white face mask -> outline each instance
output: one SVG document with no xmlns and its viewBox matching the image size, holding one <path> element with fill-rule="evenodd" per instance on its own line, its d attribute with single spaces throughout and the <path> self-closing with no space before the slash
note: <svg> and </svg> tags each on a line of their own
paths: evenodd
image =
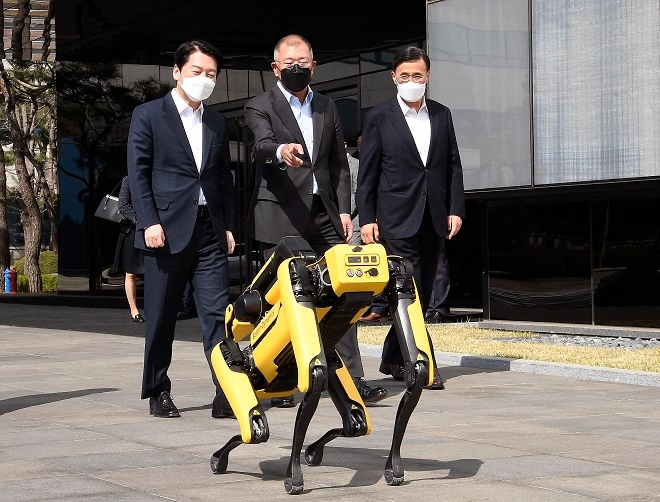
<svg viewBox="0 0 660 502">
<path fill-rule="evenodd" d="M 181 87 L 185 94 L 193 101 L 200 102 L 208 98 L 212 93 L 215 86 L 215 82 L 209 78 L 203 75 L 199 75 L 192 77 L 184 77 L 181 74 L 183 80 L 181 84 Z"/>
<path fill-rule="evenodd" d="M 417 83 L 412 81 L 404 83 L 399 83 L 395 81 L 399 95 L 404 101 L 409 102 L 416 102 L 424 96 L 426 88 L 426 83 Z"/>
</svg>

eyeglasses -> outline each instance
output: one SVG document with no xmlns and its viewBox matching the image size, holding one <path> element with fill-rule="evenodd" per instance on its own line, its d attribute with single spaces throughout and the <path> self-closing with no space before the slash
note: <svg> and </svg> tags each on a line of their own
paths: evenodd
<svg viewBox="0 0 660 502">
<path fill-rule="evenodd" d="M 281 64 L 285 69 L 288 69 L 292 67 L 297 64 L 301 67 L 303 68 L 307 68 L 311 65 L 312 61 L 308 59 L 304 58 L 305 59 L 300 59 L 296 61 L 289 59 L 282 61 L 280 61 L 276 60 L 276 62 Z"/>
<path fill-rule="evenodd" d="M 410 75 L 406 73 L 402 73 L 396 77 L 399 82 L 404 83 L 411 81 L 411 80 L 416 83 L 421 83 L 425 81 L 426 75 L 420 73 L 416 73 L 412 75 Z"/>
</svg>

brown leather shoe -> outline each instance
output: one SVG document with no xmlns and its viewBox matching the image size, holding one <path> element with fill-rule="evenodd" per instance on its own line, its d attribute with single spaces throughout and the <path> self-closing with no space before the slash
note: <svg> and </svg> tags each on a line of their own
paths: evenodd
<svg viewBox="0 0 660 502">
<path fill-rule="evenodd" d="M 366 322 L 373 322 L 378 321 L 386 317 L 380 314 L 373 312 L 369 314 L 360 318 L 359 321 Z"/>
</svg>

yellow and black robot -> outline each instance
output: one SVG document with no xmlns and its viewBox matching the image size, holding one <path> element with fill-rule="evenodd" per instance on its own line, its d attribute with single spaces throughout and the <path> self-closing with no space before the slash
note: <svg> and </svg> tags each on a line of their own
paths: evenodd
<svg viewBox="0 0 660 502">
<path fill-rule="evenodd" d="M 211 457 L 211 468 L 214 473 L 226 472 L 229 452 L 242 443 L 260 443 L 268 440 L 270 430 L 258 398 L 290 396 L 296 389 L 304 394 L 298 410 L 294 428 L 291 455 L 284 484 L 288 494 L 299 494 L 304 490 L 300 458 L 307 429 L 323 391 L 327 390 L 342 419 L 342 427 L 331 430 L 305 449 L 305 459 L 308 465 L 320 465 L 325 444 L 337 437 L 355 437 L 369 434 L 371 430 L 369 415 L 351 377 L 335 349 L 336 344 L 344 334 L 363 314 L 370 305 L 374 295 L 383 293 L 388 301 L 404 359 L 406 390 L 398 407 L 390 452 L 385 468 L 385 479 L 389 485 L 400 485 L 404 478 L 400 447 L 409 418 L 417 404 L 424 386 L 433 382 L 433 368 L 428 337 L 409 261 L 398 257 L 387 256 L 384 247 L 378 244 L 355 246 L 340 244 L 331 248 L 321 257 L 317 257 L 307 242 L 299 237 L 284 237 L 249 287 L 226 310 L 227 338 L 214 347 L 211 356 L 212 368 L 240 425 L 240 434 L 233 437 Z"/>
</svg>

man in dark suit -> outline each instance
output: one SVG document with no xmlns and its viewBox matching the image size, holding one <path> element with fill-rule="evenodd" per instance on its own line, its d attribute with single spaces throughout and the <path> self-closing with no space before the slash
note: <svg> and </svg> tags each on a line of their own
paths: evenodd
<svg viewBox="0 0 660 502">
<path fill-rule="evenodd" d="M 309 84 L 316 64 L 309 41 L 298 35 L 290 35 L 281 39 L 275 46 L 272 68 L 279 81 L 272 89 L 250 100 L 245 107 L 246 141 L 252 151 L 256 169 L 255 188 L 248 218 L 248 236 L 258 241 L 265 257 L 268 257 L 282 237 L 294 235 L 303 237 L 320 257 L 332 246 L 350 240 L 353 230 L 350 215 L 351 186 L 343 135 L 337 108 L 332 100 L 311 90 Z M 337 350 L 355 381 L 364 402 L 376 402 L 387 396 L 385 388 L 371 388 L 365 380 L 357 340 L 357 331 L 353 326 L 337 345 Z M 291 406 L 295 404 L 292 397 L 272 400 L 275 406 Z"/>
<path fill-rule="evenodd" d="M 234 205 L 227 126 L 222 115 L 201 103 L 211 95 L 221 62 L 218 51 L 206 42 L 197 40 L 182 44 L 176 51 L 173 72 L 176 87 L 164 97 L 138 106 L 133 113 L 128 140 L 128 168 L 131 192 L 138 220 L 135 246 L 144 250 L 145 285 L 144 289 L 146 328 L 142 399 L 150 399 L 150 413 L 158 417 L 180 417 L 171 397 L 171 382 L 167 374 L 171 361 L 176 318 L 184 287 L 188 280 L 192 284 L 207 360 L 212 348 L 225 337 L 224 316 L 229 299 L 228 256 L 235 249 L 232 232 Z M 217 380 L 213 377 L 217 389 L 211 416 L 218 418 L 232 415 Z"/>
<path fill-rule="evenodd" d="M 392 64 L 392 77 L 397 89 L 397 97 L 374 107 L 364 116 L 358 185 L 356 200 L 360 216 L 362 240 L 366 243 L 382 240 L 389 254 L 401 256 L 410 260 L 423 311 L 428 307 L 439 260 L 445 264 L 443 238 L 451 239 L 460 229 L 465 212 L 464 190 L 461 163 L 450 111 L 447 107 L 435 101 L 425 99 L 424 95 L 430 75 L 430 60 L 424 51 L 416 47 L 410 47 L 395 53 Z M 385 339 L 380 370 L 398 380 L 403 380 L 403 359 L 394 328 L 391 328 Z M 445 388 L 438 371 L 430 388 L 439 389 Z"/>
</svg>

